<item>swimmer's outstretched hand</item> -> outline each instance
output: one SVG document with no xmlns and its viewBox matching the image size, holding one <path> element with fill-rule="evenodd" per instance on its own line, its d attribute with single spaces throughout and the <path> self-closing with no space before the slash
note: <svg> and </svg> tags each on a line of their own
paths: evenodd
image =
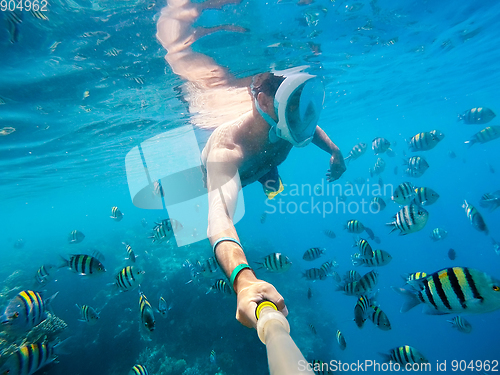
<svg viewBox="0 0 500 375">
<path fill-rule="evenodd" d="M 283 298 L 277 291 L 273 285 L 264 281 L 255 278 L 251 281 L 245 280 L 240 280 L 238 277 L 237 306 L 236 319 L 245 326 L 251 328 L 255 328 L 257 323 L 255 313 L 258 303 L 264 300 L 272 301 L 283 314 L 285 317 L 289 314 Z"/>
<path fill-rule="evenodd" d="M 335 180 L 339 179 L 346 170 L 346 166 L 344 160 L 340 151 L 331 156 L 330 161 L 330 168 L 328 172 L 327 170 L 326 176 L 329 182 L 335 181 Z"/>
</svg>

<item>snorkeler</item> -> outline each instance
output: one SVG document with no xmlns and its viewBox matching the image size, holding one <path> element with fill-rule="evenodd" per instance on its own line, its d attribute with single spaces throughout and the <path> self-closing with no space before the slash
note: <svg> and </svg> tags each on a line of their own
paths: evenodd
<svg viewBox="0 0 500 375">
<path fill-rule="evenodd" d="M 168 0 L 168 5 L 163 8 L 157 26 L 157 37 L 167 51 L 166 60 L 174 72 L 186 81 L 182 89 L 192 115 L 191 120 L 195 127 L 212 131 L 202 152 L 202 162 L 205 169 L 209 199 L 208 235 L 217 260 L 237 295 L 237 320 L 247 327 L 256 327 L 255 311 L 258 303 L 264 300 L 272 301 L 285 316 L 288 312 L 283 298 L 273 285 L 257 278 L 249 266 L 232 220 L 239 189 L 258 180 L 262 185 L 267 196 L 270 200 L 284 189 L 277 168 L 286 158 L 293 147 L 304 147 L 311 142 L 331 155 L 327 177 L 330 182 L 338 179 L 346 169 L 343 157 L 339 149 L 317 124 L 325 95 L 323 83 L 318 77 L 305 72 L 303 67 L 289 69 L 281 72 L 263 73 L 238 80 L 210 57 L 192 50 L 191 45 L 201 37 L 220 30 L 240 32 L 246 31 L 236 26 L 226 25 L 208 28 L 193 28 L 193 24 L 205 9 L 219 9 L 229 3 L 239 3 L 239 0 L 209 0 L 202 3 L 192 3 L 188 0 Z"/>
</svg>

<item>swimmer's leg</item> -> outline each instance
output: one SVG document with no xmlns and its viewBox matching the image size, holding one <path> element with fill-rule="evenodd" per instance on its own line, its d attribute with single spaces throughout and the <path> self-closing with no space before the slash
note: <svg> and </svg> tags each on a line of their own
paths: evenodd
<svg viewBox="0 0 500 375">
<path fill-rule="evenodd" d="M 211 57 L 192 50 L 191 45 L 200 38 L 211 33 L 222 30 L 244 32 L 243 28 L 232 25 L 225 25 L 208 28 L 194 28 L 193 24 L 198 18 L 203 10 L 213 8 L 217 9 L 227 4 L 240 2 L 236 0 L 209 0 L 203 3 L 192 3 L 187 0 L 168 0 L 168 5 L 162 9 L 157 26 L 157 38 L 167 51 L 165 59 L 175 73 L 187 81 L 194 82 L 201 88 L 209 88 L 218 85 L 224 85 L 233 79 L 226 68 L 216 63 Z"/>
</svg>

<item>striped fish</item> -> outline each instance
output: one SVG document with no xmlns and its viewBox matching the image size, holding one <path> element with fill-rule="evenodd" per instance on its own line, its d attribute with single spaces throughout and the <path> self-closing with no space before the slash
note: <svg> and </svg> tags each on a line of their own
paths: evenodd
<svg viewBox="0 0 500 375">
<path fill-rule="evenodd" d="M 158 311 L 165 319 L 168 315 L 168 311 L 169 311 L 171 307 L 169 307 L 167 301 L 163 298 L 165 297 L 160 296 L 159 299 L 158 307 Z"/>
<path fill-rule="evenodd" d="M 355 295 L 360 295 L 365 294 L 370 292 L 377 283 L 378 281 L 378 272 L 374 270 L 372 270 L 360 278 L 356 283 L 354 290 Z"/>
<path fill-rule="evenodd" d="M 78 243 L 82 242 L 85 237 L 85 236 L 81 231 L 77 230 L 73 230 L 70 234 L 68 238 L 69 243 L 72 244 Z"/>
<path fill-rule="evenodd" d="M 416 135 L 411 138 L 408 145 L 410 151 L 414 152 L 419 151 L 427 151 L 433 148 L 444 138 L 444 134 L 437 130 L 433 130 L 429 132 L 423 132 Z"/>
<path fill-rule="evenodd" d="M 42 20 L 47 21 L 49 20 L 47 16 L 44 13 L 44 11 L 38 10 L 34 10 L 32 6 L 30 13 L 34 18 Z"/>
<path fill-rule="evenodd" d="M 409 159 L 404 161 L 404 165 L 408 167 L 405 171 L 405 174 L 411 177 L 417 178 L 422 176 L 429 167 L 429 165 L 427 161 L 422 157 L 418 156 L 413 156 L 415 157 L 410 157 Z"/>
<path fill-rule="evenodd" d="M 363 232 L 365 229 L 364 225 L 359 221 L 357 220 L 350 220 L 344 225 L 344 229 L 346 229 L 348 233 L 354 233 L 358 234 Z"/>
<path fill-rule="evenodd" d="M 132 290 L 139 286 L 139 284 L 143 281 L 144 275 L 144 271 L 136 266 L 126 266 L 120 271 L 118 273 L 115 277 L 115 284 L 120 290 L 125 291 Z"/>
<path fill-rule="evenodd" d="M 498 190 L 492 193 L 487 193 L 483 194 L 479 202 L 480 206 L 484 208 L 489 208 L 490 212 L 491 212 L 500 207 L 500 191 Z"/>
<path fill-rule="evenodd" d="M 366 152 L 367 147 L 366 143 L 359 143 L 353 147 L 346 158 L 343 159 L 348 163 L 352 160 L 354 160 L 358 158 Z"/>
<path fill-rule="evenodd" d="M 307 325 L 309 326 L 309 328 L 313 334 L 317 334 L 317 331 L 314 325 L 312 324 Z"/>
<path fill-rule="evenodd" d="M 118 207 L 114 206 L 112 208 L 112 212 L 110 217 L 116 221 L 121 221 L 124 215 L 120 210 Z"/>
<path fill-rule="evenodd" d="M 336 237 L 336 235 L 334 231 L 332 230 L 327 229 L 328 230 L 324 230 L 323 234 L 324 233 L 327 237 L 331 239 L 335 239 Z"/>
<path fill-rule="evenodd" d="M 355 292 L 357 285 L 357 281 L 353 281 L 351 282 L 344 282 L 344 284 L 343 285 L 339 285 L 336 287 L 336 291 L 342 291 L 347 295 L 354 296 L 358 294 Z"/>
<path fill-rule="evenodd" d="M 60 342 L 55 345 L 48 343 L 35 343 L 19 346 L 8 358 L 4 365 L 0 367 L 0 374 L 19 375 L 31 375 L 48 364 L 52 362 L 57 358 L 55 354 L 56 348 L 64 342 Z"/>
<path fill-rule="evenodd" d="M 86 322 L 90 325 L 92 325 L 96 323 L 99 318 L 99 314 L 91 307 L 87 305 L 85 305 L 79 306 L 77 303 L 76 306 L 79 310 L 81 314 L 81 318 L 80 321 L 82 321 Z"/>
<path fill-rule="evenodd" d="M 394 290 L 404 296 L 406 300 L 401 308 L 401 312 L 406 312 L 421 303 L 426 305 L 425 313 L 432 314 L 461 313 L 483 313 L 500 309 L 500 281 L 493 278 L 487 274 L 481 271 L 464 267 L 454 267 L 440 270 L 421 279 L 409 281 L 412 290 L 392 287 Z"/>
<path fill-rule="evenodd" d="M 206 294 L 207 294 L 213 290 L 225 294 L 232 294 L 231 288 L 230 287 L 226 281 L 222 279 L 219 279 L 215 281 L 215 282 L 207 292 Z"/>
<path fill-rule="evenodd" d="M 347 271 L 347 272 L 343 279 L 344 279 L 345 282 L 351 282 L 358 281 L 361 277 L 361 276 L 358 271 L 354 270 L 349 270 L 351 271 Z"/>
<path fill-rule="evenodd" d="M 500 126 L 490 126 L 473 135 L 474 136 L 470 139 L 471 140 L 464 142 L 470 146 L 474 145 L 476 143 L 483 143 L 483 144 L 498 138 L 500 137 Z"/>
<path fill-rule="evenodd" d="M 466 111 L 461 115 L 458 116 L 458 120 L 462 121 L 466 124 L 484 124 L 489 122 L 496 117 L 495 113 L 490 109 L 486 107 L 481 107 L 477 108 L 473 108 Z"/>
<path fill-rule="evenodd" d="M 426 206 L 430 205 L 434 203 L 438 200 L 439 196 L 439 194 L 430 188 L 426 187 L 418 187 L 420 188 L 415 188 L 415 197 L 413 201 L 413 203 L 417 204 L 421 206 Z"/>
<path fill-rule="evenodd" d="M 386 331 L 391 330 L 391 327 L 390 322 L 386 314 L 376 305 L 371 304 L 370 309 L 370 313 L 367 315 L 374 324 L 376 326 L 382 330 Z"/>
<path fill-rule="evenodd" d="M 311 248 L 307 250 L 306 251 L 303 256 L 303 259 L 307 261 L 311 261 L 319 258 L 321 255 L 325 253 L 325 249 L 323 248 Z"/>
<path fill-rule="evenodd" d="M 163 197 L 164 195 L 163 186 L 162 188 L 161 181 L 159 180 L 155 180 L 153 183 L 153 194 L 160 197 Z"/>
<path fill-rule="evenodd" d="M 35 274 L 35 279 L 38 284 L 45 284 L 50 281 L 50 272 L 55 266 L 46 264 L 48 265 L 42 265 L 37 271 L 36 276 Z"/>
<path fill-rule="evenodd" d="M 23 332 L 30 330 L 41 322 L 46 319 L 48 310 L 51 302 L 56 297 L 58 293 L 56 293 L 48 299 L 44 301 L 40 293 L 30 290 L 23 290 L 12 299 L 10 301 L 0 319 L 0 325 L 6 329 L 14 331 Z"/>
<path fill-rule="evenodd" d="M 484 220 L 482 216 L 476 208 L 468 203 L 465 199 L 463 204 L 462 206 L 465 210 L 467 217 L 469 220 L 472 226 L 477 230 L 483 232 L 487 235 L 489 234 L 489 231 Z"/>
<path fill-rule="evenodd" d="M 372 150 L 374 151 L 375 155 L 386 152 L 390 147 L 391 143 L 386 139 L 381 137 L 376 137 L 372 142 Z"/>
<path fill-rule="evenodd" d="M 354 320 L 358 328 L 362 328 L 367 318 L 368 310 L 371 304 L 370 299 L 365 295 L 360 295 L 358 299 L 354 308 Z"/>
<path fill-rule="evenodd" d="M 55 51 L 59 44 L 61 44 L 61 42 L 59 41 L 55 41 L 49 48 L 50 51 L 53 52 Z"/>
<path fill-rule="evenodd" d="M 386 204 L 382 197 L 373 197 L 370 204 L 370 211 L 373 213 L 377 213 L 385 209 L 386 208 Z"/>
<path fill-rule="evenodd" d="M 205 277 L 210 278 L 214 276 L 214 273 L 216 273 L 218 269 L 218 265 L 217 261 L 215 257 L 211 257 L 209 258 L 203 262 L 197 261 L 196 265 L 196 269 L 198 273 L 203 275 Z"/>
<path fill-rule="evenodd" d="M 145 81 L 144 82 L 144 78 L 139 76 L 136 76 L 132 78 L 137 84 L 143 85 Z"/>
<path fill-rule="evenodd" d="M 344 337 L 344 336 L 340 330 L 337 330 L 336 335 L 337 342 L 341 350 L 345 350 L 346 348 L 346 341 Z"/>
<path fill-rule="evenodd" d="M 259 220 L 261 224 L 264 224 L 266 221 L 267 217 L 267 213 L 265 212 L 263 213 L 262 213 Z"/>
<path fill-rule="evenodd" d="M 418 178 L 422 176 L 423 174 L 424 173 L 419 171 L 419 170 L 407 168 L 406 170 L 405 168 L 404 174 L 409 177 L 416 178 Z"/>
<path fill-rule="evenodd" d="M 392 260 L 392 256 L 387 252 L 383 250 L 378 249 L 374 251 L 373 250 L 373 254 L 372 258 L 363 258 L 360 254 L 355 253 L 351 258 L 353 266 L 360 266 L 362 265 L 368 267 L 377 267 L 386 265 Z"/>
<path fill-rule="evenodd" d="M 385 362 L 394 362 L 404 366 L 407 364 L 417 364 L 428 363 L 428 360 L 419 352 L 414 348 L 410 346 L 406 345 L 405 346 L 401 346 L 390 350 L 389 354 L 384 354 L 380 353 L 384 358 Z"/>
<path fill-rule="evenodd" d="M 328 261 L 324 263 L 323 263 L 320 268 L 327 276 L 332 275 L 334 271 L 334 268 L 338 267 L 338 263 L 337 265 L 336 261 Z"/>
<path fill-rule="evenodd" d="M 380 175 L 385 169 L 386 164 L 384 160 L 382 158 L 378 158 L 373 168 L 369 168 L 370 177 L 374 177 L 376 175 Z"/>
<path fill-rule="evenodd" d="M 424 272 L 414 272 L 416 273 L 406 274 L 402 275 L 402 277 L 406 282 L 407 283 L 412 282 L 410 281 L 421 279 L 427 277 L 427 274 Z"/>
<path fill-rule="evenodd" d="M 20 32 L 19 28 L 19 24 L 23 22 L 23 13 L 16 10 L 14 11 L 7 11 L 5 14 L 5 18 L 10 37 L 9 40 L 11 44 L 17 43 L 19 40 Z"/>
<path fill-rule="evenodd" d="M 84 276 L 95 275 L 100 274 L 105 272 L 106 270 L 102 263 L 94 257 L 88 255 L 82 254 L 74 254 L 76 255 L 71 255 L 69 260 L 67 260 L 61 256 L 62 263 L 59 268 L 69 267 L 72 271 Z"/>
<path fill-rule="evenodd" d="M 436 241 L 442 240 L 447 237 L 448 232 L 445 230 L 441 228 L 437 228 L 433 229 L 430 235 L 430 237 L 433 241 L 437 242 Z"/>
<path fill-rule="evenodd" d="M 307 270 L 301 275 L 304 277 L 308 280 L 325 280 L 327 276 L 322 269 L 318 268 L 312 268 Z"/>
<path fill-rule="evenodd" d="M 262 262 L 254 262 L 259 265 L 258 269 L 264 268 L 269 271 L 278 273 L 285 272 L 290 268 L 292 264 L 287 256 L 286 256 L 281 253 L 271 253 L 264 258 Z"/>
<path fill-rule="evenodd" d="M 406 205 L 410 203 L 415 197 L 416 193 L 414 185 L 410 182 L 404 182 L 399 185 L 395 190 L 392 197 L 392 200 L 397 203 L 401 205 Z"/>
<path fill-rule="evenodd" d="M 367 240 L 363 239 L 356 240 L 353 246 L 354 247 L 358 247 L 358 248 L 360 252 L 359 257 L 366 259 L 370 259 L 373 258 L 373 251 L 370 244 L 369 244 Z"/>
<path fill-rule="evenodd" d="M 136 257 L 134 252 L 131 246 L 128 244 L 124 242 L 121 243 L 126 246 L 126 250 L 128 257 L 127 259 L 134 263 L 136 262 Z"/>
<path fill-rule="evenodd" d="M 182 229 L 183 227 L 177 220 L 173 219 L 166 219 L 158 223 L 154 223 L 156 224 L 153 230 L 153 234 L 148 238 L 152 238 L 153 243 L 157 242 L 161 242 L 165 240 L 168 241 L 173 237 L 175 231 Z"/>
<path fill-rule="evenodd" d="M 460 316 L 455 316 L 452 320 L 448 320 L 446 321 L 452 324 L 452 328 L 456 328 L 459 332 L 466 333 L 471 333 L 472 329 L 472 325 L 465 319 Z"/>
<path fill-rule="evenodd" d="M 390 232 L 391 233 L 397 229 L 401 230 L 399 235 L 405 235 L 416 232 L 420 230 L 424 227 L 427 222 L 429 214 L 425 209 L 413 203 L 408 206 L 403 207 L 394 217 L 394 221 L 386 224 L 387 226 L 394 226 Z"/>
<path fill-rule="evenodd" d="M 154 331 L 155 327 L 155 321 L 152 307 L 148 300 L 143 292 L 139 290 L 139 296 L 140 294 L 139 303 L 140 310 L 141 326 L 150 332 Z"/>
<path fill-rule="evenodd" d="M 142 365 L 137 364 L 132 367 L 133 368 L 129 371 L 128 375 L 148 375 L 148 372 L 146 368 Z"/>
<path fill-rule="evenodd" d="M 104 53 L 108 56 L 112 56 L 115 57 L 119 55 L 121 51 L 122 50 L 119 50 L 115 48 L 112 48 L 108 50 Z"/>
</svg>

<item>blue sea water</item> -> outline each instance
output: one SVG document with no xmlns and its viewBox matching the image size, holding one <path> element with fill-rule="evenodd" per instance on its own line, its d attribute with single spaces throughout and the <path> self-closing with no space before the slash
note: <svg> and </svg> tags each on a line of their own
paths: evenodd
<svg viewBox="0 0 500 375">
<path fill-rule="evenodd" d="M 361 212 L 362 202 L 371 199 L 379 177 L 370 178 L 368 171 L 377 158 L 370 149 L 351 164 L 339 183 L 342 189 L 362 178 L 364 190 L 347 197 L 345 210 L 328 191 L 324 177 L 330 157 L 315 146 L 294 150 L 278 170 L 288 190 L 273 201 L 266 201 L 259 184 L 244 188 L 245 216 L 236 226 L 251 265 L 273 252 L 285 253 L 294 264 L 286 274 L 271 274 L 258 269 L 256 275 L 274 284 L 287 301 L 292 336 L 307 360 L 382 361 L 381 354 L 401 345 L 412 345 L 427 357 L 437 374 L 436 363 L 447 361 L 447 373 L 473 371 L 452 371 L 452 361 L 499 361 L 500 311 L 465 316 L 474 328 L 469 335 L 456 331 L 446 320 L 452 316 L 424 315 L 419 307 L 401 315 L 402 298 L 390 288 L 404 284 L 401 274 L 419 271 L 431 273 L 449 266 L 473 267 L 500 278 L 500 258 L 493 249 L 491 237 L 500 240 L 499 211 L 490 212 L 478 205 L 482 194 L 499 190 L 499 140 L 467 147 L 464 142 L 487 125 L 465 125 L 456 116 L 473 107 L 487 107 L 499 114 L 500 3 L 493 1 L 475 2 L 429 1 L 315 1 L 310 3 L 253 1 L 228 6 L 222 11 L 206 11 L 197 23 L 203 26 L 233 24 L 248 28 L 247 34 L 216 33 L 198 41 L 194 48 L 213 57 L 239 78 L 278 67 L 309 65 L 326 77 L 326 100 L 319 124 L 346 155 L 355 144 L 383 136 L 392 142 L 396 157 L 382 156 L 388 164 L 380 178 L 392 188 L 406 180 L 436 190 L 441 198 L 428 209 L 430 217 L 423 231 L 400 237 L 385 225 L 400 208 L 386 195 L 387 208 L 379 214 Z M 207 259 L 212 253 L 207 240 L 178 248 L 174 241 L 158 245 L 148 239 L 155 221 L 168 217 L 166 210 L 145 210 L 133 206 L 127 182 L 125 157 L 132 148 L 156 135 L 180 127 L 190 119 L 178 92 L 182 82 L 164 62 L 165 52 L 155 38 L 157 18 L 164 3 L 148 1 L 50 1 L 46 21 L 25 12 L 17 43 L 10 43 L 7 26 L 0 30 L 0 128 L 13 127 L 16 132 L 0 137 L 0 254 L 1 306 L 19 290 L 32 287 L 34 275 L 41 264 L 60 264 L 60 257 L 97 249 L 105 255 L 106 275 L 86 278 L 62 269 L 54 273 L 53 280 L 43 288 L 46 296 L 59 292 L 52 305 L 54 313 L 69 325 L 62 336 L 70 338 L 57 362 L 39 371 L 49 374 L 126 374 L 135 363 L 144 363 L 151 374 L 267 374 L 266 350 L 255 333 L 235 321 L 236 297 L 207 293 L 214 280 L 201 277 L 189 284 L 190 275 L 182 265 L 185 260 Z M 352 322 L 355 298 L 336 291 L 333 279 L 311 282 L 301 276 L 305 270 L 335 257 L 342 275 L 351 268 L 353 236 L 342 228 L 349 218 L 363 221 L 381 240 L 379 247 L 393 255 L 392 263 L 379 269 L 378 302 L 391 321 L 392 331 L 381 331 L 368 321 L 361 330 Z M 123 242 L 131 243 L 146 274 L 141 288 L 155 307 L 160 294 L 173 306 L 165 320 L 157 314 L 157 327 L 148 342 L 139 331 L 138 290 L 113 295 L 114 276 L 126 263 Z M 431 166 L 420 179 L 404 176 L 402 162 L 411 135 L 438 128 L 446 137 L 433 149 L 422 154 Z M 461 207 L 464 199 L 479 208 L 490 230 L 489 237 L 473 229 Z M 75 304 L 87 304 L 99 310 L 101 319 L 91 327 L 80 321 Z M 310 247 L 326 247 L 326 256 L 313 262 L 302 261 L 302 254 Z M 448 237 L 435 243 L 428 236 L 436 226 L 448 230 Z M 87 236 L 81 244 L 68 244 L 67 237 L 76 228 Z M 341 352 L 334 338 L 337 328 L 343 332 L 348 348 Z M 110 219 L 112 205 L 126 214 L 120 223 Z M 210 363 L 210 350 L 217 352 L 217 365 Z M 323 235 L 328 228 L 338 235 L 334 240 Z M 311 210 L 310 201 L 320 202 L 320 212 Z M 449 260 L 448 249 L 456 249 L 457 259 Z M 316 184 L 322 185 L 323 195 L 314 194 Z M 26 244 L 20 249 L 13 247 L 19 238 Z M 332 202 L 333 212 L 322 211 Z M 488 125 L 498 125 L 497 117 Z M 308 287 L 314 295 L 307 299 Z M 259 221 L 265 211 L 265 223 Z"/>
</svg>

